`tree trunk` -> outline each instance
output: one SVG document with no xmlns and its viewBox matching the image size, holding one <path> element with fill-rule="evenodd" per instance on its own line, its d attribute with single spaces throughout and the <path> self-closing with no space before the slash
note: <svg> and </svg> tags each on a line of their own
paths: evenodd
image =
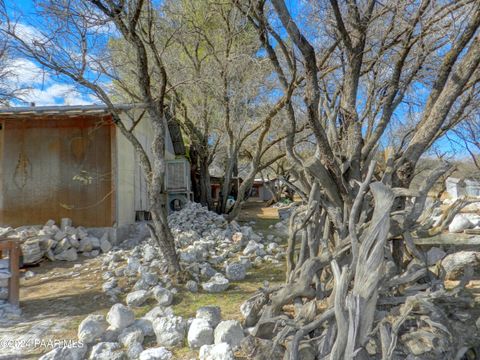
<svg viewBox="0 0 480 360">
<path fill-rule="evenodd" d="M 238 193 L 237 198 L 234 205 L 232 209 L 229 213 L 227 219 L 230 221 L 236 219 L 238 216 L 242 206 L 245 201 L 245 195 L 247 191 L 248 190 L 252 187 L 254 180 L 254 178 L 255 174 L 249 174 L 245 180 L 242 183 L 238 190 Z"/>
<path fill-rule="evenodd" d="M 225 213 L 226 209 L 226 205 L 228 197 L 231 191 L 231 187 L 232 177 L 234 172 L 236 160 L 236 153 L 228 158 L 221 190 L 220 195 L 219 204 L 218 202 L 217 213 L 221 214 Z"/>
<path fill-rule="evenodd" d="M 167 212 L 167 195 L 165 187 L 165 182 L 166 166 L 164 154 L 165 154 L 165 124 L 162 118 L 158 119 L 152 111 L 151 115 L 154 137 L 152 143 L 152 149 L 151 174 L 146 173 L 149 181 L 147 180 L 150 204 L 150 210 L 152 217 L 153 224 L 150 229 L 153 237 L 157 242 L 167 263 L 169 274 L 177 274 L 180 270 L 180 266 L 177 254 L 175 248 L 175 244 L 173 236 L 168 225 Z"/>
<path fill-rule="evenodd" d="M 203 206 L 207 206 L 210 211 L 212 208 L 212 200 L 211 187 L 209 169 L 209 165 L 208 156 L 199 155 L 199 169 L 200 173 L 199 182 L 200 202 Z"/>
</svg>

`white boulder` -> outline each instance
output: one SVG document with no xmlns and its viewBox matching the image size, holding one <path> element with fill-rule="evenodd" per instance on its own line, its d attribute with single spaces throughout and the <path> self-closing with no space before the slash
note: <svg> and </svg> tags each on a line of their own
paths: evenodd
<svg viewBox="0 0 480 360">
<path fill-rule="evenodd" d="M 221 344 L 209 345 L 205 345 L 200 348 L 199 355 L 199 360 L 235 360 L 233 352 L 229 344 L 225 343 L 219 343 Z"/>
<path fill-rule="evenodd" d="M 133 311 L 127 307 L 122 304 L 118 303 L 113 305 L 109 311 L 106 319 L 109 324 L 114 328 L 119 329 L 123 329 L 131 325 L 135 321 L 135 317 Z"/>
<path fill-rule="evenodd" d="M 97 315 L 91 314 L 86 317 L 80 324 L 78 330 L 78 338 L 80 342 L 87 343 L 91 343 L 95 341 L 95 339 L 100 338 L 105 332 L 108 327 L 108 324 L 105 319 L 104 315 Z"/>
<path fill-rule="evenodd" d="M 145 290 L 137 290 L 139 291 L 134 291 L 128 294 L 126 298 L 126 302 L 129 307 L 137 307 L 141 306 L 148 300 L 149 296 L 149 292 Z"/>
<path fill-rule="evenodd" d="M 240 263 L 233 263 L 226 266 L 226 276 L 229 280 L 236 281 L 243 280 L 246 276 L 246 269 L 244 265 Z"/>
<path fill-rule="evenodd" d="M 214 339 L 213 334 L 213 329 L 210 325 L 208 321 L 200 318 L 201 319 L 194 319 L 191 324 L 189 329 L 187 338 L 189 347 L 194 349 L 199 348 L 204 345 L 209 345 L 213 344 Z"/>
<path fill-rule="evenodd" d="M 219 306 L 205 306 L 200 308 L 199 308 L 196 313 L 196 318 L 199 319 L 203 319 L 207 320 L 211 327 L 214 328 L 220 323 L 221 319 L 221 310 Z"/>
<path fill-rule="evenodd" d="M 202 288 L 206 291 L 210 293 L 216 293 L 224 291 L 228 288 L 229 284 L 229 280 L 225 278 L 222 274 L 218 273 L 212 277 L 209 281 L 202 284 Z"/>
<path fill-rule="evenodd" d="M 152 293 L 155 298 L 160 306 L 168 306 L 172 303 L 173 299 L 173 295 L 170 290 L 164 288 L 160 286 L 156 286 L 152 289 Z"/>
<path fill-rule="evenodd" d="M 184 339 L 186 330 L 186 323 L 182 317 L 176 316 L 160 317 L 153 321 L 153 328 L 156 335 L 157 341 L 158 346 L 165 346 L 169 347 L 178 345 L 182 343 Z"/>
<path fill-rule="evenodd" d="M 159 347 L 157 348 L 153 348 L 147 349 L 142 352 L 139 357 L 139 360 L 168 360 L 172 359 L 172 353 L 164 347 Z"/>
<path fill-rule="evenodd" d="M 239 322 L 235 320 L 227 320 L 219 323 L 215 329 L 214 334 L 214 338 L 215 344 L 226 343 L 233 347 L 238 346 L 244 337 L 243 329 Z"/>
<path fill-rule="evenodd" d="M 456 233 L 460 233 L 467 229 L 471 229 L 474 225 L 469 219 L 468 217 L 463 214 L 457 214 L 452 221 L 449 226 L 449 232 Z"/>
</svg>

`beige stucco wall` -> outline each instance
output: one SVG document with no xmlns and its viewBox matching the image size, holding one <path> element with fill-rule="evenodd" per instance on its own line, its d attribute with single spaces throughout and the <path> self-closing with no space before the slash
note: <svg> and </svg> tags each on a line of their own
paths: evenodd
<svg viewBox="0 0 480 360">
<path fill-rule="evenodd" d="M 116 183 L 117 203 L 116 201 L 117 226 L 121 226 L 135 222 L 135 210 L 148 210 L 146 187 L 142 169 L 141 169 L 132 145 L 117 127 L 116 132 L 116 170 L 117 174 L 116 179 Z M 153 132 L 151 124 L 146 114 L 141 121 L 136 127 L 134 133 L 150 155 L 150 147 Z M 175 159 L 172 142 L 167 127 L 166 156 L 166 160 L 170 160 Z M 129 117 L 125 114 L 121 117 L 125 124 L 129 127 L 130 123 Z M 136 111 L 136 117 L 140 112 Z"/>
</svg>

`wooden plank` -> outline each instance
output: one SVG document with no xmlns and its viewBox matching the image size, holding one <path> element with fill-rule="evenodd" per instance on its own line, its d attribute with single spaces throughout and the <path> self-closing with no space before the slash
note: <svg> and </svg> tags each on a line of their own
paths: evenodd
<svg viewBox="0 0 480 360">
<path fill-rule="evenodd" d="M 467 229 L 463 232 L 465 232 L 465 234 L 474 235 L 480 235 L 480 229 Z"/>
<path fill-rule="evenodd" d="M 428 238 L 417 238 L 413 240 L 416 245 L 457 245 L 461 246 L 466 245 L 480 245 L 480 236 L 454 233 L 444 233 Z"/>
</svg>

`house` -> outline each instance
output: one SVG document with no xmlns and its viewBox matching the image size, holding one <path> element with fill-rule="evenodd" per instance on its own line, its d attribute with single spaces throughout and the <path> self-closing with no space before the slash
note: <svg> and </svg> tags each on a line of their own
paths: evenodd
<svg viewBox="0 0 480 360">
<path fill-rule="evenodd" d="M 149 205 L 145 179 L 135 152 L 131 144 L 113 123 L 111 114 L 105 106 L 99 105 L 78 106 L 18 107 L 0 108 L 0 225 L 20 226 L 45 223 L 49 218 L 59 222 L 61 218 L 71 218 L 74 224 L 89 227 L 121 227 L 149 218 Z M 185 148 L 178 123 L 172 118 L 167 121 L 166 151 L 167 169 L 166 181 L 169 212 L 179 209 L 191 196 L 189 163 L 186 158 Z M 134 133 L 149 154 L 152 135 L 151 124 L 146 116 L 135 127 Z M 118 105 L 122 120 L 129 129 L 133 120 L 145 115 L 141 105 Z"/>
<path fill-rule="evenodd" d="M 269 179 L 267 180 L 260 178 L 255 179 L 249 194 L 249 199 L 255 201 L 255 200 L 260 201 L 270 201 L 274 195 L 270 189 L 274 189 L 280 185 L 278 179 Z"/>
<path fill-rule="evenodd" d="M 480 197 L 480 182 L 474 180 L 454 178 L 455 177 L 448 177 L 445 182 L 446 190 L 451 199 L 456 199 L 463 196 L 470 197 Z"/>
</svg>

